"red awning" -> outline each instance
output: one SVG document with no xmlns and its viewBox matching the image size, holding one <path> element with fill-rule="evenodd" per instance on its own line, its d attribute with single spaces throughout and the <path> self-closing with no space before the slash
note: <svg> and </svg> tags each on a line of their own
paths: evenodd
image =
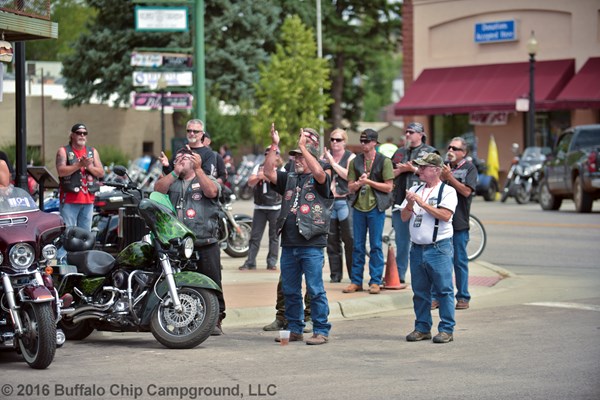
<svg viewBox="0 0 600 400">
<path fill-rule="evenodd" d="M 565 108 L 570 109 L 579 108 L 583 109 L 588 108 L 600 108 L 600 57 L 588 59 L 584 65 L 580 70 L 570 81 L 557 97 L 556 99 L 561 108 Z"/>
<path fill-rule="evenodd" d="M 409 88 L 403 98 L 394 106 L 395 115 L 421 115 L 466 113 L 478 111 L 514 111 L 517 98 L 528 97 L 529 89 L 529 62 L 430 69 L 424 70 Z M 550 105 L 574 74 L 574 60 L 538 61 L 535 65 L 535 88 L 536 110 L 552 109 Z"/>
</svg>

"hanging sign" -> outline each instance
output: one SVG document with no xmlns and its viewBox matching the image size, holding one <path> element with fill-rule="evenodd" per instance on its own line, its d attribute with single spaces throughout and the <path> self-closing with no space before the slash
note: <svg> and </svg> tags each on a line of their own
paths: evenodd
<svg viewBox="0 0 600 400">
<path fill-rule="evenodd" d="M 155 110 L 161 108 L 161 93 L 134 93 L 132 103 L 134 108 L 139 109 L 151 109 Z M 188 110 L 192 108 L 193 95 L 187 93 L 164 93 L 164 106 L 173 108 L 175 110 Z"/>
<path fill-rule="evenodd" d="M 472 125 L 506 125 L 508 121 L 508 112 L 474 112 L 469 114 L 469 123 Z"/>
<path fill-rule="evenodd" d="M 188 31 L 188 7 L 155 7 L 135 6 L 135 31 Z"/>
<path fill-rule="evenodd" d="M 137 87 L 157 87 L 161 74 L 167 82 L 167 86 L 193 86 L 193 74 L 191 71 L 173 72 L 149 72 L 133 71 L 133 85 Z"/>
<path fill-rule="evenodd" d="M 155 67 L 186 68 L 191 68 L 193 65 L 193 59 L 192 55 L 183 53 L 163 53 L 141 52 L 132 52 L 130 62 L 130 66 L 157 68 Z"/>
</svg>

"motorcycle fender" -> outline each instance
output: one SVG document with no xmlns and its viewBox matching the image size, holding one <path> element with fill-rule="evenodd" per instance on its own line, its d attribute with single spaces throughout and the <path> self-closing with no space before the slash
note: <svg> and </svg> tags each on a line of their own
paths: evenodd
<svg viewBox="0 0 600 400">
<path fill-rule="evenodd" d="M 222 291 L 218 285 L 211 279 L 205 275 L 191 271 L 184 271 L 174 274 L 175 282 L 177 287 L 186 287 L 212 289 L 220 292 Z M 148 325 L 152 316 L 152 312 L 161 300 L 168 292 L 168 285 L 166 280 L 164 280 L 157 285 L 156 290 L 151 293 L 143 312 L 142 317 L 141 326 Z"/>
<path fill-rule="evenodd" d="M 252 217 L 248 215 L 244 214 L 234 214 L 234 220 L 237 222 L 245 222 L 252 223 Z"/>
<path fill-rule="evenodd" d="M 21 301 L 26 302 L 30 302 L 37 303 L 53 301 L 56 299 L 49 289 L 44 286 L 39 286 L 27 285 L 22 290 L 21 297 Z"/>
<path fill-rule="evenodd" d="M 492 177 L 488 175 L 486 175 L 480 174 L 478 177 L 478 186 L 485 191 L 490 186 L 492 179 Z"/>
</svg>

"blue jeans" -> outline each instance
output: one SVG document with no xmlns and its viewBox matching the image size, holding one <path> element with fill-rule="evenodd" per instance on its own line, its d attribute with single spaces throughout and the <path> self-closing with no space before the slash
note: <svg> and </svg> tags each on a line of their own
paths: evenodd
<svg viewBox="0 0 600 400">
<path fill-rule="evenodd" d="M 89 232 L 91 231 L 93 212 L 93 204 L 83 204 L 61 203 L 59 208 L 61 217 L 63 218 L 66 227 L 71 227 L 76 226 L 84 229 Z M 60 247 L 57 252 L 57 259 L 61 264 L 66 262 L 65 258 L 67 253 L 63 247 Z"/>
<path fill-rule="evenodd" d="M 452 239 L 445 239 L 430 245 L 412 245 L 410 252 L 410 261 L 411 281 L 414 294 L 413 299 L 414 311 L 416 316 L 415 329 L 420 332 L 430 332 L 432 325 L 431 306 L 432 292 L 439 302 L 439 311 L 440 321 L 438 327 L 439 332 L 444 332 L 452 334 L 455 326 L 454 289 L 452 280 L 453 264 L 453 248 Z"/>
<path fill-rule="evenodd" d="M 314 247 L 282 247 L 280 262 L 282 287 L 285 300 L 285 317 L 288 322 L 288 328 L 292 333 L 302 334 L 305 325 L 302 289 L 302 275 L 304 274 L 307 290 L 310 295 L 311 315 L 313 326 L 313 333 L 328 336 L 332 325 L 328 322 L 329 308 L 323 281 L 323 272 L 324 254 L 322 248 Z"/>
<path fill-rule="evenodd" d="M 394 211 L 392 214 L 392 224 L 395 234 L 396 256 L 396 260 L 400 282 L 405 283 L 406 273 L 408 268 L 410 245 L 411 241 L 409 228 L 410 220 L 403 222 L 401 218 L 401 211 Z"/>
<path fill-rule="evenodd" d="M 366 237 L 368 229 L 370 250 L 369 257 L 369 270 L 370 278 L 369 285 L 374 284 L 381 285 L 384 268 L 384 261 L 382 247 L 382 241 L 385 218 L 385 212 L 379 211 L 378 207 L 366 213 L 353 208 L 353 223 L 354 237 L 353 260 L 351 282 L 362 287 L 366 252 Z"/>
<path fill-rule="evenodd" d="M 468 290 L 468 265 L 467 244 L 469 240 L 469 231 L 467 228 L 466 230 L 454 231 L 453 239 L 454 255 L 454 270 L 456 287 L 457 291 L 456 295 L 456 299 L 470 301 L 471 296 Z"/>
</svg>

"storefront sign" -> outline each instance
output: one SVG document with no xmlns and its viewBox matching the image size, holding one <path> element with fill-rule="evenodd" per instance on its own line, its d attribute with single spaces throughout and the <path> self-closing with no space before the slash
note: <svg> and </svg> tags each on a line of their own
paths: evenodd
<svg viewBox="0 0 600 400">
<path fill-rule="evenodd" d="M 161 109 L 161 93 L 135 93 L 132 103 L 134 108 L 139 109 Z M 188 93 L 165 93 L 164 102 L 164 106 L 173 108 L 175 110 L 183 109 L 188 110 L 192 108 L 192 104 L 193 96 Z"/>
<path fill-rule="evenodd" d="M 188 22 L 187 7 L 153 7 L 135 6 L 135 31 L 188 31 Z"/>
<path fill-rule="evenodd" d="M 142 87 L 144 86 L 152 88 L 157 86 L 160 77 L 162 74 L 165 80 L 166 80 L 167 86 L 193 86 L 193 74 L 191 71 L 173 72 L 149 72 L 133 71 L 133 84 L 137 87 Z"/>
<path fill-rule="evenodd" d="M 131 66 L 156 68 L 154 67 L 187 68 L 191 68 L 193 65 L 193 59 L 192 55 L 183 53 L 161 53 L 139 52 L 132 52 L 130 63 Z"/>
<path fill-rule="evenodd" d="M 509 112 L 475 112 L 469 114 L 469 123 L 472 125 L 507 125 Z"/>
<path fill-rule="evenodd" d="M 508 20 L 502 21 L 480 23 L 476 23 L 475 26 L 474 37 L 475 43 L 487 43 L 511 41 L 517 40 L 516 24 L 514 20 Z"/>
</svg>

